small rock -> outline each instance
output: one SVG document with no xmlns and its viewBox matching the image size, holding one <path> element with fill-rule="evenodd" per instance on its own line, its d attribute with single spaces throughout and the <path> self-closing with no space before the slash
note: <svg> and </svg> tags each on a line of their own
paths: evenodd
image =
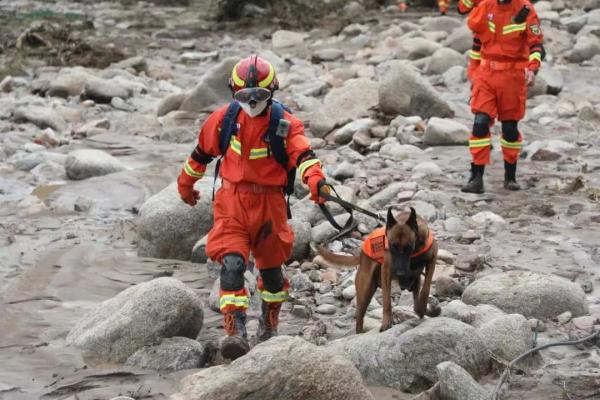
<svg viewBox="0 0 600 400">
<path fill-rule="evenodd" d="M 306 33 L 296 32 L 284 30 L 279 30 L 274 32 L 272 36 L 272 47 L 277 50 L 303 45 L 304 39 L 308 36 Z"/>
<path fill-rule="evenodd" d="M 461 296 L 464 290 L 463 286 L 455 280 L 449 277 L 442 276 L 437 279 L 435 283 L 436 294 L 441 297 L 453 298 Z"/>
<path fill-rule="evenodd" d="M 572 318 L 572 313 L 569 311 L 567 311 L 557 316 L 557 321 L 558 319 L 559 324 L 563 325 L 569 322 Z"/>
<path fill-rule="evenodd" d="M 302 305 L 294 305 L 291 311 L 291 314 L 297 317 L 306 319 L 310 318 L 311 314 L 311 313 L 310 309 L 306 306 Z"/>
<path fill-rule="evenodd" d="M 449 119 L 445 119 L 434 117 L 429 120 L 423 137 L 425 144 L 432 146 L 442 146 L 465 145 L 467 144 L 470 132 L 468 128 L 462 124 Z"/>
<path fill-rule="evenodd" d="M 110 102 L 111 106 L 119 110 L 128 112 L 132 112 L 137 111 L 135 107 L 127 103 L 126 101 L 119 97 L 113 97 Z"/>
<path fill-rule="evenodd" d="M 572 321 L 573 325 L 578 329 L 586 331 L 590 331 L 597 322 L 597 319 L 591 316 L 581 316 L 583 317 L 579 317 L 572 319 Z"/>
<path fill-rule="evenodd" d="M 315 309 L 316 313 L 327 315 L 332 315 L 336 313 L 337 309 L 335 305 L 329 304 L 323 304 L 319 306 Z"/>
<path fill-rule="evenodd" d="M 335 179 L 342 180 L 348 179 L 354 177 L 356 168 L 356 166 L 350 162 L 344 161 L 337 166 L 333 173 L 333 176 Z"/>
<path fill-rule="evenodd" d="M 86 99 L 90 99 L 100 103 L 110 103 L 113 97 L 119 97 L 123 99 L 127 99 L 131 96 L 130 92 L 126 89 L 117 81 L 113 79 L 109 79 L 95 78 L 95 77 L 87 80 L 84 86 L 83 94 Z"/>
<path fill-rule="evenodd" d="M 344 299 L 349 301 L 353 300 L 356 296 L 356 288 L 354 285 L 350 285 L 352 286 L 349 286 L 342 291 L 342 295 Z"/>
<path fill-rule="evenodd" d="M 490 397 L 490 393 L 479 385 L 468 372 L 454 362 L 446 361 L 437 365 L 437 369 L 440 385 L 439 391 L 442 399 L 447 400 L 488 400 Z"/>
<path fill-rule="evenodd" d="M 290 278 L 290 286 L 293 291 L 298 292 L 303 292 L 307 291 L 310 292 L 314 291 L 314 284 L 306 274 L 302 273 L 297 273 Z"/>
<path fill-rule="evenodd" d="M 202 368 L 206 366 L 212 357 L 211 356 L 214 351 L 211 351 L 210 347 L 202 344 L 195 340 L 183 337 L 164 338 L 159 345 L 143 347 L 129 357 L 124 365 L 136 366 L 141 368 L 167 372 L 171 372 L 186 369 L 191 369 Z"/>
<path fill-rule="evenodd" d="M 493 224 L 506 224 L 505 220 L 500 216 L 490 211 L 482 211 L 472 216 L 471 218 L 476 225 L 481 226 L 485 226 Z"/>
<path fill-rule="evenodd" d="M 309 274 L 309 279 L 313 282 L 321 282 L 322 278 L 321 277 L 321 272 L 317 270 L 312 270 Z"/>
<path fill-rule="evenodd" d="M 100 150 L 84 149 L 82 150 L 76 150 L 70 153 L 67 158 L 65 164 L 66 172 L 69 179 L 80 180 L 96 176 L 101 176 L 125 170 L 126 168 L 119 160 L 107 153 Z"/>
</svg>

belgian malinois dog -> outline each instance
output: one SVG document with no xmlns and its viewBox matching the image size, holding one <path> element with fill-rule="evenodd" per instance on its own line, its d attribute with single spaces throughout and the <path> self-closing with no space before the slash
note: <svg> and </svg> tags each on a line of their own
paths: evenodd
<svg viewBox="0 0 600 400">
<path fill-rule="evenodd" d="M 357 309 L 356 318 L 356 333 L 362 333 L 364 316 L 377 288 L 381 286 L 383 297 L 383 317 L 380 331 L 384 331 L 392 327 L 391 287 L 392 279 L 397 279 L 401 289 L 412 291 L 414 301 L 414 311 L 422 319 L 427 311 L 428 299 L 437 258 L 438 246 L 432 232 L 428 227 L 426 221 L 418 216 L 413 208 L 394 217 L 390 208 L 388 209 L 386 226 L 373 231 L 363 243 L 360 256 L 348 256 L 335 254 L 320 246 L 318 252 L 326 260 L 337 265 L 359 265 L 355 280 Z M 425 276 L 421 287 L 421 275 Z"/>
</svg>

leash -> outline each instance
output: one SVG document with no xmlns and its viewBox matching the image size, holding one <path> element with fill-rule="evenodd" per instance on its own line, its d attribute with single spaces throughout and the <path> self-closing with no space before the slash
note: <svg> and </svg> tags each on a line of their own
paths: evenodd
<svg viewBox="0 0 600 400">
<path fill-rule="evenodd" d="M 340 196 L 332 185 L 325 182 L 326 181 L 320 181 L 318 187 L 319 195 L 327 201 L 330 201 L 338 204 L 346 211 L 350 214 L 350 218 L 342 228 L 333 217 L 331 213 L 325 204 L 319 204 L 320 209 L 332 226 L 339 230 L 346 230 L 354 223 L 353 210 L 373 218 L 382 224 L 386 223 L 385 218 L 371 211 L 365 209 L 357 205 L 344 200 Z"/>
<path fill-rule="evenodd" d="M 578 340 L 572 341 L 565 341 L 550 343 L 540 346 L 533 348 L 522 354 L 509 363 L 509 364 L 504 371 L 497 385 L 491 395 L 491 400 L 498 400 L 497 396 L 508 374 L 514 365 L 526 357 L 531 354 L 550 347 L 570 345 L 575 345 L 580 344 L 593 339 L 600 335 L 600 331 L 597 331 L 592 334 L 588 336 Z"/>
</svg>

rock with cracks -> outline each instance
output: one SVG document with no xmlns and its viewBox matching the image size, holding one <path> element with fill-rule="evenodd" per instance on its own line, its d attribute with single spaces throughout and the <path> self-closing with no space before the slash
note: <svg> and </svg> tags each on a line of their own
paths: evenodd
<svg viewBox="0 0 600 400">
<path fill-rule="evenodd" d="M 210 359 L 213 351 L 210 347 L 195 340 L 183 337 L 164 338 L 160 344 L 152 346 L 146 346 L 138 350 L 127 359 L 125 365 L 135 366 L 146 369 L 150 369 L 165 372 L 171 372 L 186 369 L 191 369 L 202 368 L 206 366 Z"/>
<path fill-rule="evenodd" d="M 587 315 L 588 307 L 585 294 L 579 285 L 564 278 L 553 275 L 519 271 L 511 271 L 506 273 L 491 274 L 475 281 L 465 289 L 462 298 L 463 303 L 474 305 L 479 304 L 489 304 L 494 305 L 505 312 L 522 314 L 527 318 L 536 318 L 540 319 L 553 318 L 568 310 L 575 316 Z"/>
<path fill-rule="evenodd" d="M 284 336 L 279 336 L 255 347 L 247 355 L 236 360 L 229 365 L 213 367 L 184 378 L 180 385 L 180 392 L 170 396 L 170 400 L 213 400 L 217 399 L 242 400 L 282 399 L 291 400 L 373 400 L 372 396 L 362 382 L 362 378 L 352 363 L 340 356 L 332 356 L 300 338 Z"/>
<path fill-rule="evenodd" d="M 399 114 L 404 115 L 418 115 L 423 118 L 438 117 L 452 117 L 453 113 L 448 104 L 425 78 L 424 79 L 411 64 L 405 61 L 391 61 L 385 64 L 385 71 L 382 77 L 382 83 L 379 87 L 379 104 L 382 111 L 387 114 L 395 115 Z"/>
<path fill-rule="evenodd" d="M 142 257 L 167 258 L 186 260 L 190 260 L 194 246 L 199 239 L 206 235 L 212 226 L 212 211 L 210 191 L 212 190 L 212 184 L 207 181 L 196 182 L 196 189 L 204 194 L 194 208 L 182 201 L 177 190 L 176 184 L 172 184 L 146 201 L 140 208 L 138 226 L 138 255 Z"/>
<path fill-rule="evenodd" d="M 370 333 L 358 335 L 334 341 L 327 348 L 333 354 L 340 354 L 350 359 L 362 374 L 365 380 L 371 384 L 387 386 L 413 393 L 419 392 L 427 389 L 437 381 L 436 365 L 444 361 L 452 361 L 463 367 L 478 378 L 488 372 L 490 365 L 489 355 L 484 342 L 473 327 L 452 319 L 439 317 L 422 321 L 413 320 L 397 325 L 382 333 Z"/>
<path fill-rule="evenodd" d="M 446 400 L 489 400 L 491 393 L 481 387 L 468 372 L 454 362 L 448 361 L 440 363 L 436 368 L 439 378 L 440 385 L 439 390 L 441 399 Z"/>
<path fill-rule="evenodd" d="M 67 344 L 80 348 L 95 357 L 108 362 L 124 362 L 134 353 L 142 347 L 160 343 L 162 339 L 177 336 L 196 338 L 203 324 L 203 306 L 200 299 L 193 290 L 178 280 L 171 278 L 159 278 L 154 280 L 133 286 L 123 291 L 116 296 L 100 304 L 81 319 L 69 333 L 66 339 Z"/>
</svg>

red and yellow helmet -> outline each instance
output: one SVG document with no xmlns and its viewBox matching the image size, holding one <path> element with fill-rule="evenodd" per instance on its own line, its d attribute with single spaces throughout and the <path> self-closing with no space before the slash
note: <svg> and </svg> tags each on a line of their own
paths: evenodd
<svg viewBox="0 0 600 400">
<path fill-rule="evenodd" d="M 233 69 L 229 82 L 229 86 L 234 93 L 242 89 L 249 88 L 263 88 L 269 90 L 271 93 L 279 88 L 278 80 L 276 76 L 275 69 L 272 64 L 256 55 L 252 55 L 239 61 Z"/>
</svg>

